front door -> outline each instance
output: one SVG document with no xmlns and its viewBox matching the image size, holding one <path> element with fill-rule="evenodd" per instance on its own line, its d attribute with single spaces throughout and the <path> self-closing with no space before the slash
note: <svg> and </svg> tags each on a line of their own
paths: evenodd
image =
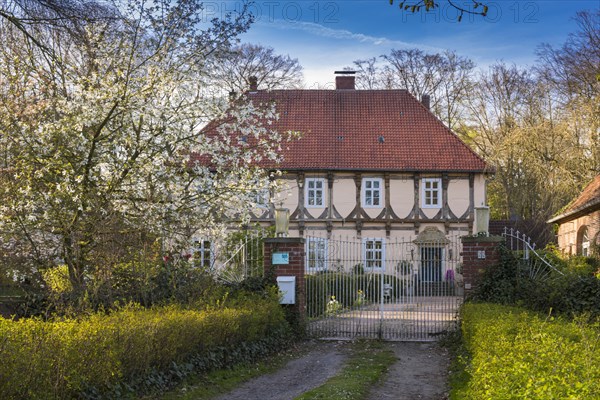
<svg viewBox="0 0 600 400">
<path fill-rule="evenodd" d="M 421 247 L 420 251 L 421 255 L 421 259 L 420 280 L 424 282 L 438 282 L 442 281 L 443 248 L 439 247 Z"/>
</svg>

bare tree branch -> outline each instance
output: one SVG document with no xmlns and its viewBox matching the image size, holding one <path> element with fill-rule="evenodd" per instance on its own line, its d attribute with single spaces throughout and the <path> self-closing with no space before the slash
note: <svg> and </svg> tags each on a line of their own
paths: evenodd
<svg viewBox="0 0 600 400">
<path fill-rule="evenodd" d="M 457 19 L 459 23 L 462 19 L 464 14 L 479 15 L 483 17 L 487 17 L 488 7 L 485 3 L 473 0 L 471 0 L 472 7 L 468 7 L 460 5 L 455 0 L 446 0 L 448 4 L 459 12 Z M 423 11 L 427 12 L 439 7 L 439 1 L 433 0 L 421 0 L 419 1 L 403 1 L 399 2 L 399 9 L 403 11 L 409 11 L 413 13 L 417 13 Z M 391 6 L 394 4 L 394 0 L 389 0 Z"/>
</svg>

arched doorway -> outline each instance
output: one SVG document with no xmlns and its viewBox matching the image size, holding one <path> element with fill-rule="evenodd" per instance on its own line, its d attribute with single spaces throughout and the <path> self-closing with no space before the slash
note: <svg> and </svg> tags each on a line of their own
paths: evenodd
<svg viewBox="0 0 600 400">
<path fill-rule="evenodd" d="M 586 256 L 590 256 L 590 249 L 591 245 L 588 232 L 587 226 L 584 225 L 579 228 L 577 235 L 577 255 Z"/>
</svg>

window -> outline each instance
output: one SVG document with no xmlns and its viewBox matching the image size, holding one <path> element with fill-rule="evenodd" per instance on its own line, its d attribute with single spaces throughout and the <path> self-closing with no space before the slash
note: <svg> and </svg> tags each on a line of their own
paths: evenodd
<svg viewBox="0 0 600 400">
<path fill-rule="evenodd" d="M 250 201 L 254 201 L 255 206 L 259 208 L 264 209 L 269 208 L 270 202 L 270 182 L 266 179 L 254 179 L 254 186 L 249 195 L 253 197 L 248 200 Z"/>
<path fill-rule="evenodd" d="M 257 206 L 260 208 L 269 208 L 270 192 L 268 188 L 264 188 L 262 189 L 258 189 L 256 193 L 256 198 L 255 198 Z"/>
<path fill-rule="evenodd" d="M 313 271 L 321 271 L 327 269 L 327 240 L 322 238 L 308 238 L 307 243 L 306 259 L 307 261 L 307 269 Z"/>
<path fill-rule="evenodd" d="M 424 178 L 422 181 L 422 208 L 441 208 L 441 179 L 437 178 Z"/>
<path fill-rule="evenodd" d="M 307 194 L 306 201 L 306 207 L 322 207 L 324 204 L 324 184 L 325 180 L 322 178 L 308 178 L 306 181 Z"/>
<path fill-rule="evenodd" d="M 364 239 L 364 255 L 365 271 L 368 272 L 374 269 L 383 269 L 384 267 L 385 252 L 384 239 Z"/>
<path fill-rule="evenodd" d="M 577 236 L 577 254 L 586 257 L 590 255 L 590 243 L 587 226 L 583 225 L 579 230 Z"/>
<path fill-rule="evenodd" d="M 362 202 L 364 207 L 382 207 L 382 180 L 379 178 L 364 178 L 362 184 Z"/>
<path fill-rule="evenodd" d="M 212 242 L 204 240 L 205 241 L 194 241 L 194 247 L 192 252 L 193 258 L 193 265 L 197 267 L 207 268 L 211 268 L 212 264 L 212 259 L 213 255 L 211 243 Z"/>
</svg>

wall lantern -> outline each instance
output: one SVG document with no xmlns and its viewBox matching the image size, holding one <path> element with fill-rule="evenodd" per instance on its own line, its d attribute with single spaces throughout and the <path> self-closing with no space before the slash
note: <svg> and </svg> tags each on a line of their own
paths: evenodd
<svg viewBox="0 0 600 400">
<path fill-rule="evenodd" d="M 289 209 L 285 208 L 275 208 L 275 219 L 276 237 L 288 237 L 289 221 Z"/>
<path fill-rule="evenodd" d="M 477 235 L 477 234 L 488 235 L 489 233 L 490 207 L 485 206 L 475 207 L 475 230 L 474 234 Z"/>
</svg>

